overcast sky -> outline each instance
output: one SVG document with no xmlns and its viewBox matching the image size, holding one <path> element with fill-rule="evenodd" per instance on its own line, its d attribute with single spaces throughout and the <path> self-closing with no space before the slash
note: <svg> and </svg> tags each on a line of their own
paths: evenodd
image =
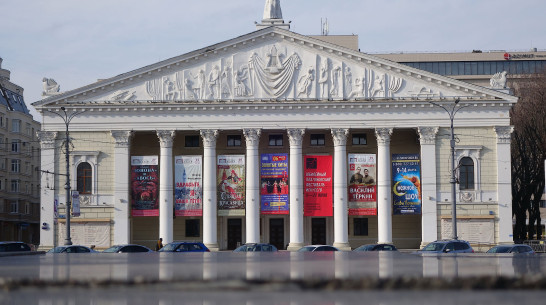
<svg viewBox="0 0 546 305">
<path fill-rule="evenodd" d="M 0 0 L 1 23 L 0 30 L 0 55 L 4 60 L 2 67 L 11 71 L 11 80 L 24 88 L 24 97 L 28 105 L 41 99 L 42 77 L 54 78 L 64 91 L 79 88 L 100 79 L 107 78 L 242 35 L 255 31 L 254 22 L 262 19 L 265 0 L 31 0 Z M 498 50 L 525 51 L 531 48 L 546 49 L 546 26 L 545 21 L 546 1 L 542 0 L 301 0 L 281 0 L 284 21 L 293 21 L 291 30 L 301 34 L 319 35 L 321 31 L 321 17 L 329 20 L 330 35 L 357 34 L 362 53 L 388 53 L 392 52 Z"/>
</svg>

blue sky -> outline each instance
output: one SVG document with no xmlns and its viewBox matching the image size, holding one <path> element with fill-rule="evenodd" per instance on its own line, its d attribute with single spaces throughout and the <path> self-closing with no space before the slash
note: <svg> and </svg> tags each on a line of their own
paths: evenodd
<svg viewBox="0 0 546 305">
<path fill-rule="evenodd" d="M 95 0 L 91 1 L 73 0 L 0 0 L 2 23 L 0 30 L 0 55 L 4 60 L 2 67 L 11 71 L 11 80 L 25 89 L 24 96 L 27 104 L 41 100 L 42 77 L 54 78 L 60 85 L 62 91 L 67 91 L 92 83 L 98 79 L 107 78 L 254 31 L 254 21 L 261 21 L 265 0 Z M 359 34 L 359 45 L 362 52 L 375 53 L 430 51 L 470 51 L 474 49 L 523 51 L 531 48 L 546 49 L 546 27 L 544 22 L 545 0 L 379 0 L 281 0 L 284 21 L 292 21 L 292 30 L 301 34 L 318 35 L 321 31 L 321 18 L 328 18 L 331 35 Z"/>
</svg>

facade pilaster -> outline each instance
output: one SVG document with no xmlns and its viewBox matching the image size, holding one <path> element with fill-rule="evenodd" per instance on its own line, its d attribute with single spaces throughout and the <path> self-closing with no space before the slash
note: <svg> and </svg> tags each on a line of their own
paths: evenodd
<svg viewBox="0 0 546 305">
<path fill-rule="evenodd" d="M 378 152 L 377 198 L 378 204 L 378 243 L 383 243 L 392 244 L 392 217 L 391 178 L 391 168 L 390 163 L 391 159 L 390 152 L 390 146 L 391 136 L 393 132 L 393 128 L 379 128 L 375 130 L 377 140 Z"/>
<path fill-rule="evenodd" d="M 292 251 L 296 251 L 304 245 L 303 222 L 303 166 L 302 145 L 305 129 L 288 129 L 287 132 L 290 144 L 290 166 L 289 173 L 290 195 L 290 241 L 287 250 Z"/>
<path fill-rule="evenodd" d="M 421 227 L 422 233 L 421 247 L 423 247 L 427 244 L 438 239 L 438 230 L 433 228 L 437 228 L 437 195 L 436 180 L 437 176 L 436 155 L 436 135 L 439 129 L 438 127 L 419 127 L 418 129 L 420 144 L 421 158 L 421 175 L 422 213 L 422 223 Z"/>
<path fill-rule="evenodd" d="M 218 130 L 201 130 L 200 132 L 203 142 L 204 149 L 203 158 L 203 243 L 212 251 L 218 251 L 219 247 L 217 239 L 217 210 L 216 165 L 216 145 L 218 133 Z"/>
<path fill-rule="evenodd" d="M 129 198 L 130 194 L 130 142 L 133 134 L 132 131 L 111 131 L 111 134 L 114 139 L 114 175 L 113 179 L 114 203 L 114 235 L 113 240 L 114 244 L 126 244 L 130 243 L 130 202 Z"/>
<path fill-rule="evenodd" d="M 40 203 L 41 207 L 40 218 L 40 248 L 44 250 L 52 248 L 55 246 L 55 226 L 56 222 L 55 207 L 55 177 L 54 173 L 56 160 L 55 155 L 55 140 L 58 132 L 44 131 L 38 131 L 37 136 L 40 141 L 41 149 L 41 168 L 42 172 L 41 176 Z"/>
<path fill-rule="evenodd" d="M 160 141 L 160 175 L 159 198 L 159 237 L 163 239 L 163 243 L 166 244 L 173 241 L 173 195 L 174 191 L 173 184 L 173 155 L 172 151 L 175 134 L 175 131 L 163 130 L 157 131 L 157 135 Z"/>
<path fill-rule="evenodd" d="M 349 129 L 332 129 L 331 132 L 334 144 L 334 185 L 333 189 L 334 209 L 334 246 L 342 250 L 350 251 L 351 247 L 348 241 L 348 228 L 347 185 L 347 158 L 346 149 L 347 137 L 349 133 Z"/>
<path fill-rule="evenodd" d="M 243 131 L 246 141 L 246 161 L 247 165 L 246 182 L 246 243 L 260 243 L 260 209 L 259 164 L 259 141 L 261 133 L 261 129 L 244 129 Z"/>
<path fill-rule="evenodd" d="M 512 203 L 511 184 L 511 151 L 510 147 L 511 143 L 511 135 L 514 128 L 511 126 L 495 126 L 494 130 L 497 136 L 497 144 L 496 148 L 497 158 L 497 179 L 498 223 L 498 243 L 513 243 Z"/>
</svg>

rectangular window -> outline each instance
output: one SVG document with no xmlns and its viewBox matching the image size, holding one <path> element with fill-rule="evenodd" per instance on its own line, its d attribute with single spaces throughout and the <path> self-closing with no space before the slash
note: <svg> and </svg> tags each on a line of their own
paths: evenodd
<svg viewBox="0 0 546 305">
<path fill-rule="evenodd" d="M 0 199 L 0 213 L 3 213 L 4 211 L 4 200 L 2 199 Z M 1 184 L 1 179 L 0 182 Z"/>
<path fill-rule="evenodd" d="M 11 172 L 16 173 L 20 173 L 21 165 L 21 160 L 16 159 L 12 159 L 11 162 Z"/>
<path fill-rule="evenodd" d="M 28 215 L 32 214 L 31 213 L 30 203 L 26 202 L 28 203 L 25 203 L 25 209 L 24 214 Z"/>
<path fill-rule="evenodd" d="M 310 145 L 313 146 L 325 146 L 325 135 L 323 134 L 311 134 L 310 137 Z"/>
<path fill-rule="evenodd" d="M 368 236 L 368 218 L 354 218 L 354 236 Z"/>
<path fill-rule="evenodd" d="M 192 136 L 185 136 L 185 147 L 199 147 L 199 136 L 195 135 L 190 135 Z"/>
<path fill-rule="evenodd" d="M 12 201 L 10 201 L 10 213 L 19 213 L 18 205 L 18 201 L 16 200 Z"/>
<path fill-rule="evenodd" d="M 367 138 L 366 134 L 353 134 L 352 137 L 352 144 L 355 145 L 367 145 Z"/>
<path fill-rule="evenodd" d="M 200 237 L 200 220 L 198 219 L 186 219 L 185 224 L 186 233 L 186 237 Z"/>
<path fill-rule="evenodd" d="M 241 141 L 241 135 L 228 135 L 227 138 L 227 146 L 230 147 L 240 147 L 242 142 Z"/>
<path fill-rule="evenodd" d="M 13 119 L 12 122 L 12 132 L 17 133 L 19 133 L 21 130 L 21 121 L 17 119 Z"/>
<path fill-rule="evenodd" d="M 11 180 L 11 192 L 15 192 L 15 193 L 19 192 L 19 180 Z"/>
<path fill-rule="evenodd" d="M 18 152 L 16 153 L 20 152 L 21 146 L 21 141 L 19 140 L 13 140 L 12 143 L 12 152 Z"/>
<path fill-rule="evenodd" d="M 283 146 L 283 135 L 269 135 L 269 146 Z"/>
</svg>

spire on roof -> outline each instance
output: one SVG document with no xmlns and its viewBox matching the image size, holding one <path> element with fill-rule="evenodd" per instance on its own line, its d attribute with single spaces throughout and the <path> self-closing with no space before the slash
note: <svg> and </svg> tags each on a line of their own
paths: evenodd
<svg viewBox="0 0 546 305">
<path fill-rule="evenodd" d="M 286 29 L 290 29 L 290 25 L 285 23 L 282 16 L 282 12 L 280 2 L 280 0 L 266 0 L 262 22 L 256 24 L 257 29 L 265 28 L 271 26 L 276 26 L 281 27 Z"/>
</svg>

